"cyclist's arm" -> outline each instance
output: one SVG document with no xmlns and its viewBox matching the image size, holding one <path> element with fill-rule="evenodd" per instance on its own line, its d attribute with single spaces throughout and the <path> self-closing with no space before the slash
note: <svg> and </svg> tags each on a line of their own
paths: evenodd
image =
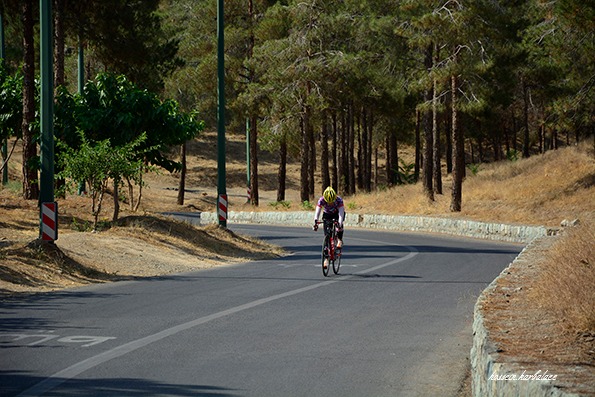
<svg viewBox="0 0 595 397">
<path fill-rule="evenodd" d="M 318 220 L 321 212 L 321 207 L 318 205 L 317 205 L 315 211 L 314 220 L 315 224 Z"/>
<path fill-rule="evenodd" d="M 340 206 L 342 207 L 339 207 L 339 217 L 338 221 L 341 226 L 343 225 L 343 223 L 345 216 L 344 206 Z"/>
</svg>

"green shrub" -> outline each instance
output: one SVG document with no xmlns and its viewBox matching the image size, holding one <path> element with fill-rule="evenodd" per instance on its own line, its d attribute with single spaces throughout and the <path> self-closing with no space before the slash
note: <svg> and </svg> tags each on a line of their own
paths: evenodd
<svg viewBox="0 0 595 397">
<path fill-rule="evenodd" d="M 287 209 L 290 208 L 291 204 L 291 202 L 287 201 L 278 201 L 276 202 L 272 202 L 268 205 L 276 209 L 280 207 Z"/>
<path fill-rule="evenodd" d="M 306 210 L 314 210 L 314 206 L 310 201 L 306 200 L 303 202 L 302 203 L 302 208 Z"/>
</svg>

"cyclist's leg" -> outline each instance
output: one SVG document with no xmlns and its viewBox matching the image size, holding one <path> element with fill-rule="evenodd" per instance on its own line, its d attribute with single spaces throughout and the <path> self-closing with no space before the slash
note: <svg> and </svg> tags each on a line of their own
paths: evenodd
<svg viewBox="0 0 595 397">
<path fill-rule="evenodd" d="M 343 233 L 343 231 L 341 228 L 337 233 L 337 238 L 340 242 L 339 243 L 339 249 L 342 245 Z M 328 215 L 327 219 L 329 219 L 332 221 L 330 222 L 338 221 L 339 219 L 339 215 L 337 212 L 336 214 Z M 331 228 L 335 226 L 331 224 Z"/>
<path fill-rule="evenodd" d="M 322 220 L 323 220 L 324 230 L 325 236 L 330 235 L 332 230 L 333 224 L 333 215 L 325 213 L 323 213 Z"/>
<path fill-rule="evenodd" d="M 339 240 L 343 240 L 343 238 L 344 226 L 342 225 L 343 227 L 339 230 L 338 234 L 338 238 Z M 343 223 L 346 215 L 346 211 L 344 214 Z M 337 214 L 337 218 L 338 220 L 338 216 Z"/>
</svg>

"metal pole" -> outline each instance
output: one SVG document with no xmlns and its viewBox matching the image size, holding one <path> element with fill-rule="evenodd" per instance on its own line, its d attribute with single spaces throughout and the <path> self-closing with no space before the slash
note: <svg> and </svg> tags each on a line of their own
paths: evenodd
<svg viewBox="0 0 595 397">
<path fill-rule="evenodd" d="M 5 51 L 4 30 L 3 19 L 3 10 L 4 9 L 0 8 L 0 65 L 2 66 L 4 65 Z M 7 145 L 8 137 L 2 141 L 2 162 L 7 160 L 8 153 L 8 143 Z M 8 182 L 8 165 L 7 163 L 2 172 L 2 185 L 6 185 Z"/>
<path fill-rule="evenodd" d="M 85 81 L 84 62 L 84 49 L 82 36 L 79 32 L 78 56 L 78 66 L 77 64 L 78 72 L 78 94 L 82 95 L 84 88 Z M 78 188 L 78 195 L 83 195 L 86 191 L 86 181 L 80 181 Z"/>
<path fill-rule="evenodd" d="M 246 153 L 247 175 L 247 203 L 251 202 L 252 195 L 251 188 L 251 179 L 250 156 L 250 132 L 251 134 L 250 125 L 250 119 L 246 117 Z"/>
<path fill-rule="evenodd" d="M 82 94 L 84 88 L 85 80 L 84 82 L 85 77 L 84 72 L 84 49 L 82 41 L 82 37 L 79 35 L 78 58 L 78 94 Z"/>
<path fill-rule="evenodd" d="M 219 215 L 219 225 L 223 227 L 227 226 L 227 212 L 228 203 L 226 191 L 226 169 L 225 156 L 226 152 L 225 147 L 225 106 L 224 55 L 224 0 L 218 0 L 217 32 L 218 42 L 218 142 L 218 204 L 217 211 Z"/>
<path fill-rule="evenodd" d="M 40 0 L 40 63 L 41 85 L 41 98 L 40 102 L 41 114 L 41 129 L 40 152 L 41 165 L 40 174 L 40 203 L 49 203 L 54 201 L 54 142 L 53 119 L 53 103 L 54 99 L 53 90 L 53 46 L 52 17 L 52 0 Z M 42 234 L 42 226 L 40 222 L 40 238 Z M 40 220 L 42 216 L 40 211 Z"/>
</svg>

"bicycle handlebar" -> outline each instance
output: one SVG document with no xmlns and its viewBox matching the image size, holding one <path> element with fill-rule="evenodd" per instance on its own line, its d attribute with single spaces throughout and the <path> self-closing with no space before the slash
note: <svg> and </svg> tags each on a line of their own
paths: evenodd
<svg viewBox="0 0 595 397">
<path fill-rule="evenodd" d="M 342 228 L 339 226 L 341 226 L 337 220 L 333 219 L 333 225 L 337 227 L 338 228 Z M 324 219 L 323 221 L 315 220 L 315 226 L 317 226 L 324 223 Z"/>
</svg>

